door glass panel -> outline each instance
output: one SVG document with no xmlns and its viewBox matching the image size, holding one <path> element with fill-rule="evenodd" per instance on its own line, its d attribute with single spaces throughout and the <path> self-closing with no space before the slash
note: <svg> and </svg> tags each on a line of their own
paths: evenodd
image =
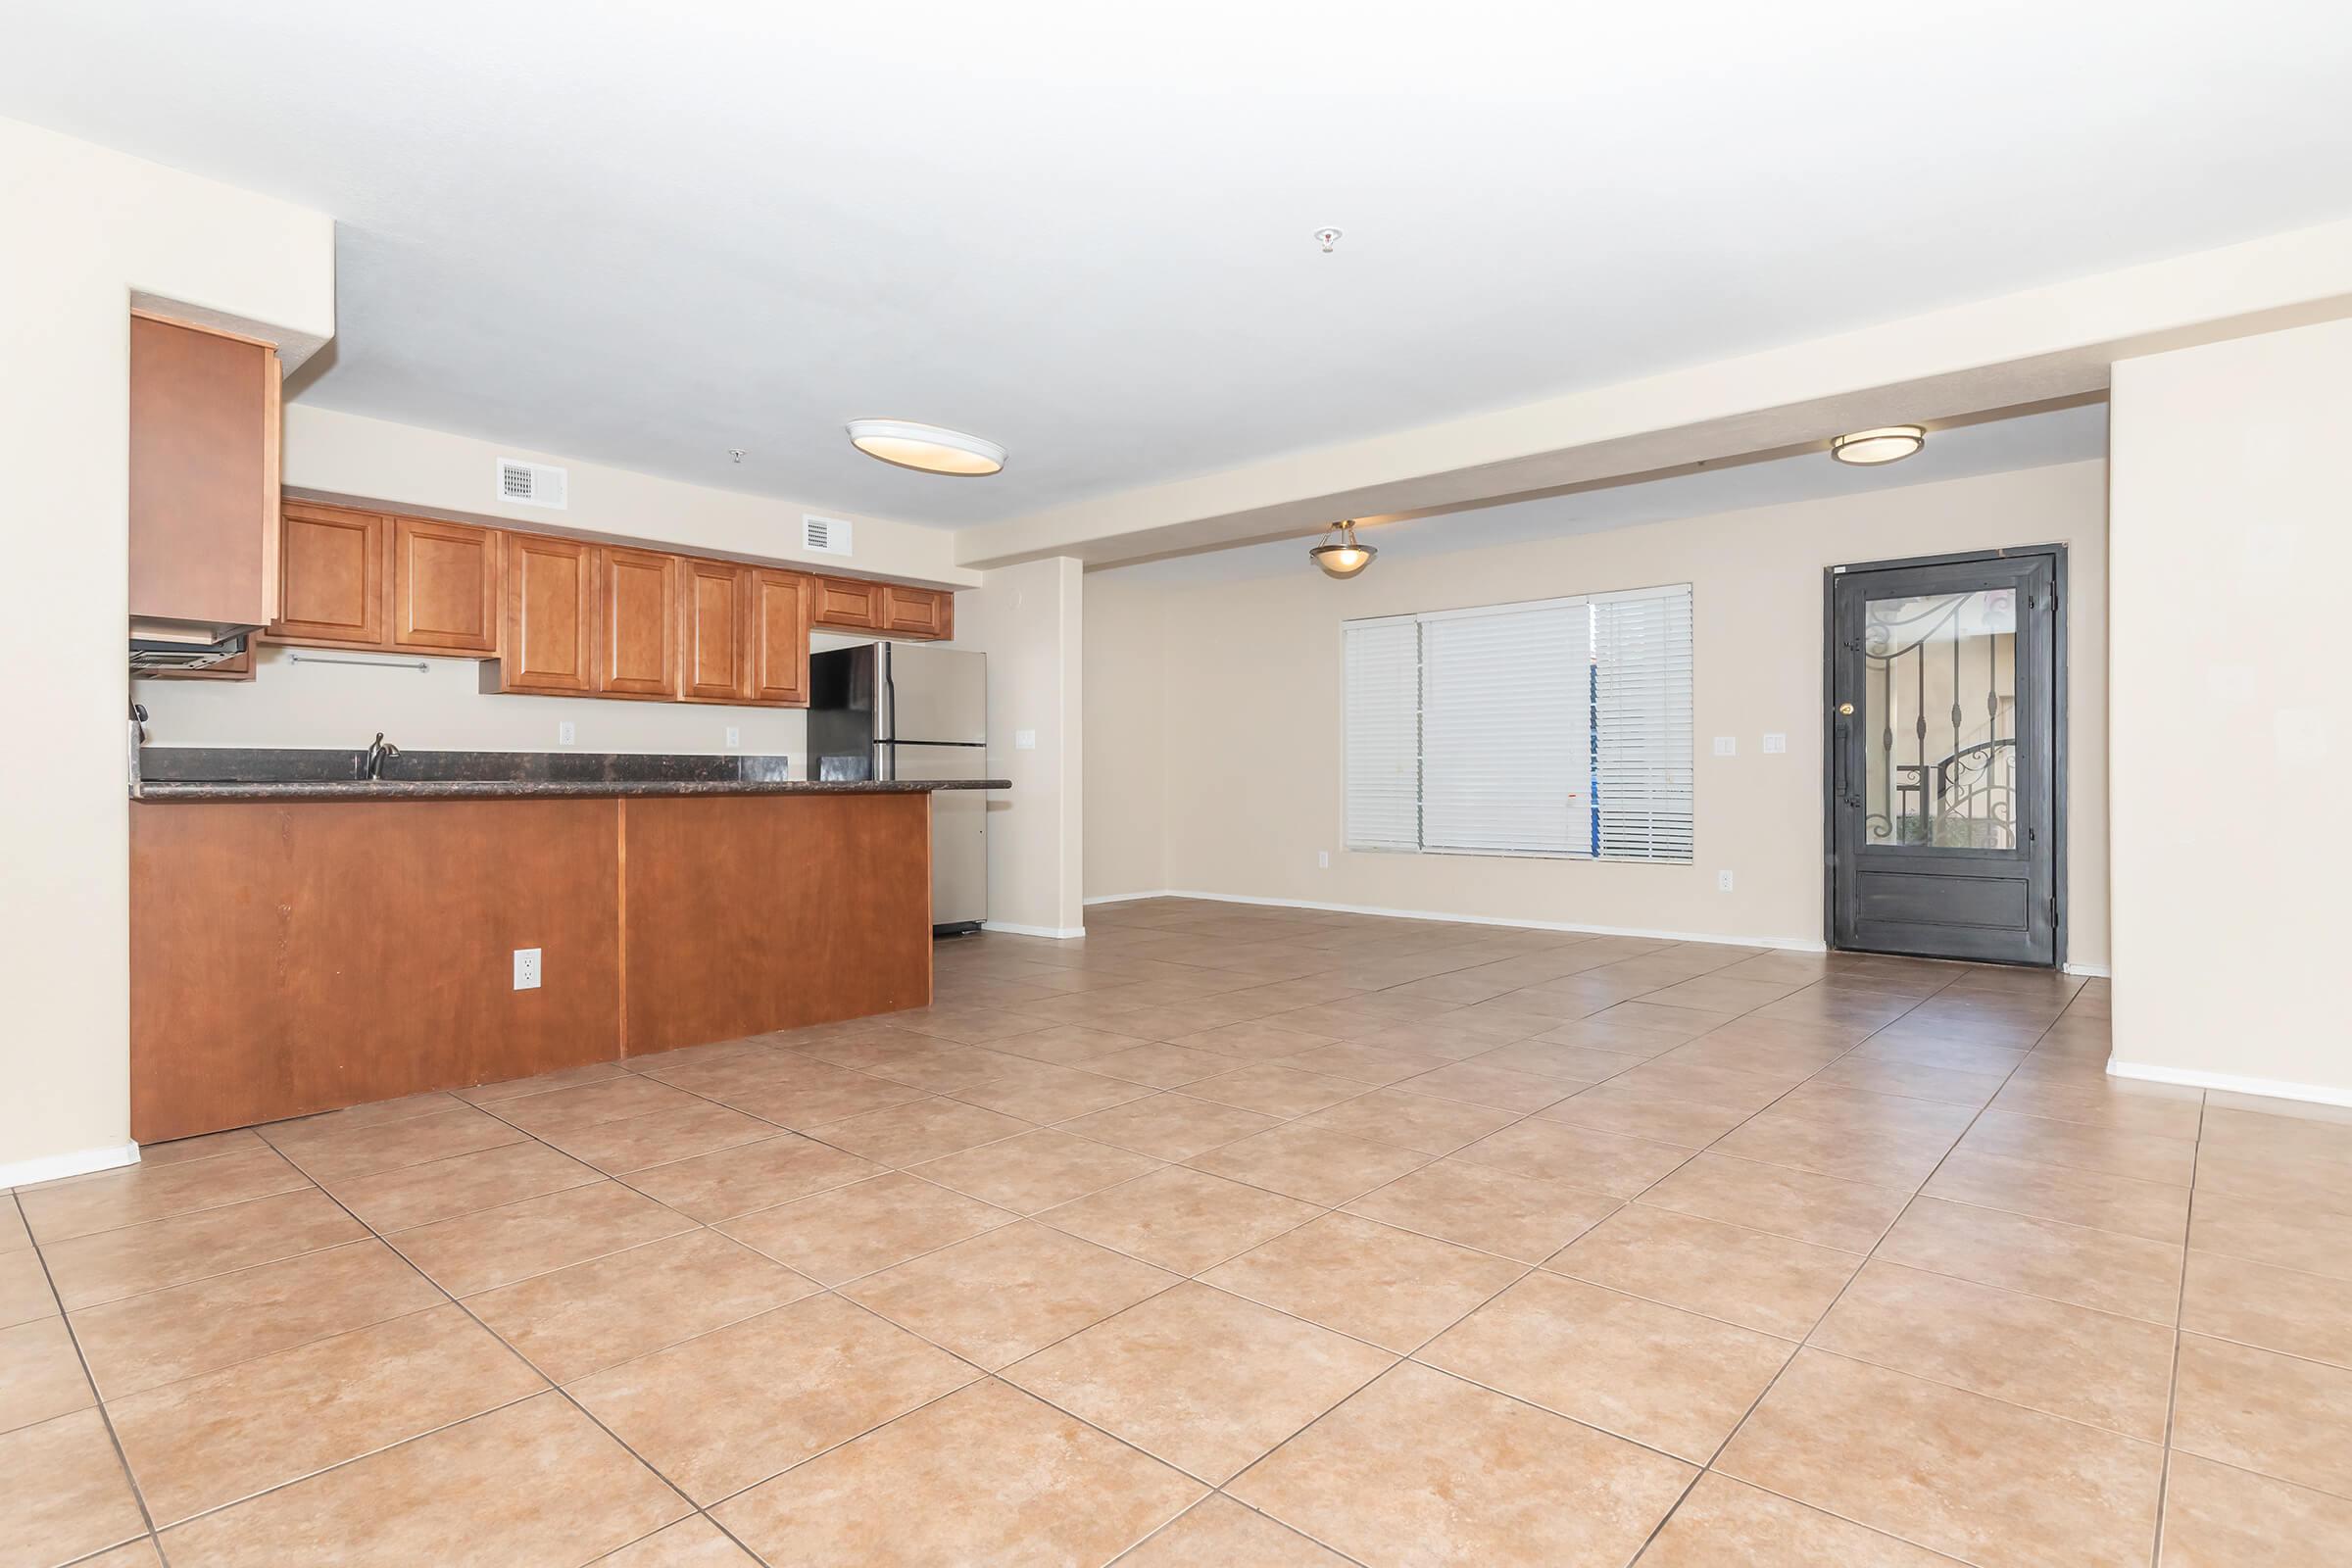
<svg viewBox="0 0 2352 1568">
<path fill-rule="evenodd" d="M 1866 756 L 1865 834 L 1868 844 L 1935 849 L 2016 849 L 2018 730 L 2016 649 L 2017 594 L 2009 587 L 1940 595 L 1866 600 L 1864 618 L 1864 745 Z"/>
</svg>

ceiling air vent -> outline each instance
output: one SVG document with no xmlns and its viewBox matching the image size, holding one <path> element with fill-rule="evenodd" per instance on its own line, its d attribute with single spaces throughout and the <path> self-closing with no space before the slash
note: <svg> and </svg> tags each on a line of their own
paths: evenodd
<svg viewBox="0 0 2352 1568">
<path fill-rule="evenodd" d="M 849 520 L 803 514 L 804 549 L 809 552 L 849 557 L 853 552 L 852 540 L 853 526 Z"/>
<path fill-rule="evenodd" d="M 533 464 L 503 457 L 497 460 L 497 496 L 502 502 L 558 509 L 565 508 L 566 470 L 554 466 Z"/>
</svg>

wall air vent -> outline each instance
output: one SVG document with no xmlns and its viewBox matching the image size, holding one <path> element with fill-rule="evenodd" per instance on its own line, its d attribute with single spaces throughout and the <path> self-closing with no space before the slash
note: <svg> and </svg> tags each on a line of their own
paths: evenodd
<svg viewBox="0 0 2352 1568">
<path fill-rule="evenodd" d="M 504 502 L 562 510 L 566 507 L 566 469 L 501 457 L 496 462 L 497 499 Z"/>
<path fill-rule="evenodd" d="M 847 557 L 853 554 L 853 525 L 849 520 L 825 517 L 812 514 L 803 514 L 804 535 L 803 548 L 809 552 Z"/>
</svg>

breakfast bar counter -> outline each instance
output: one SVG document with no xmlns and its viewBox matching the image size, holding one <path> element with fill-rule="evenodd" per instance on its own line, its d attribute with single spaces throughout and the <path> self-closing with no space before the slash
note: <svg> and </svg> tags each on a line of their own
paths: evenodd
<svg viewBox="0 0 2352 1568">
<path fill-rule="evenodd" d="M 938 788 L 1004 789 L 1004 781 L 809 783 L 785 780 L 354 780 L 146 781 L 130 808 L 132 1134 L 143 1144 L 435 1090 L 453 1090 L 748 1035 L 924 1006 L 931 1001 L 929 793 Z M 535 957 L 536 986 L 518 989 L 521 954 Z"/>
</svg>

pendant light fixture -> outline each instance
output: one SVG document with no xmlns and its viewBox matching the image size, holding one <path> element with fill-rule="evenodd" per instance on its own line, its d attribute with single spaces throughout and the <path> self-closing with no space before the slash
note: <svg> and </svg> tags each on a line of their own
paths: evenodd
<svg viewBox="0 0 2352 1568">
<path fill-rule="evenodd" d="M 1830 454 L 1837 462 L 1856 466 L 1878 466 L 1899 461 L 1915 454 L 1923 448 L 1926 434 L 1924 427 L 1916 424 L 1904 424 L 1857 431 L 1836 437 L 1830 444 Z"/>
<path fill-rule="evenodd" d="M 1355 522 L 1347 519 L 1326 532 L 1323 542 L 1309 551 L 1310 558 L 1330 577 L 1345 579 L 1359 575 L 1377 555 L 1376 548 L 1358 543 L 1355 534 Z M 1335 543 L 1332 535 L 1335 531 L 1339 537 Z"/>
<path fill-rule="evenodd" d="M 1006 452 L 1003 446 L 971 434 L 936 426 L 893 419 L 860 418 L 848 421 L 847 430 L 853 445 L 867 455 L 897 466 L 927 472 L 960 476 L 982 476 L 997 473 L 1005 466 Z"/>
</svg>

